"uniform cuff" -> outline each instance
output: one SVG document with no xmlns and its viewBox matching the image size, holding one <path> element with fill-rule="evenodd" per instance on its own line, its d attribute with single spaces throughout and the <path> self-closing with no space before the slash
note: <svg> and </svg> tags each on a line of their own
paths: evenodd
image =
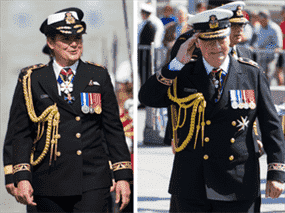
<svg viewBox="0 0 285 213">
<path fill-rule="evenodd" d="M 177 60 L 176 56 L 170 63 L 169 62 L 168 69 L 171 71 L 179 71 L 186 65 Z"/>
<path fill-rule="evenodd" d="M 268 165 L 268 169 L 267 180 L 273 180 L 278 181 L 284 183 L 285 181 L 285 164 L 279 163 L 269 163 Z"/>
<path fill-rule="evenodd" d="M 133 171 L 131 166 L 131 162 L 129 161 L 125 161 L 123 162 L 118 162 L 113 164 L 112 167 L 114 176 L 116 181 L 123 180 L 131 181 L 133 178 Z"/>
<path fill-rule="evenodd" d="M 9 184 L 14 183 L 13 176 L 13 174 L 7 174 L 9 175 L 5 175 L 5 185 Z"/>
<path fill-rule="evenodd" d="M 30 168 L 30 164 L 24 163 L 21 163 L 19 164 L 13 166 L 14 179 L 13 177 L 15 185 L 17 186 L 18 183 L 22 180 L 29 180 L 31 183 L 32 177 L 32 176 Z"/>
</svg>

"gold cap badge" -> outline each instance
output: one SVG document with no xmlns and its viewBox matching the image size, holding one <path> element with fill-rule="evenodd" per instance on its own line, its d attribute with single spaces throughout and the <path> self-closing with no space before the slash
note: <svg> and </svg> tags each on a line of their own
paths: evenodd
<svg viewBox="0 0 285 213">
<path fill-rule="evenodd" d="M 214 15 L 210 16 L 210 18 L 209 25 L 210 29 L 214 29 L 219 27 L 219 23 L 216 16 Z"/>
<path fill-rule="evenodd" d="M 75 24 L 75 19 L 72 15 L 71 13 L 67 13 L 65 14 L 66 16 L 65 18 L 66 24 Z"/>
</svg>

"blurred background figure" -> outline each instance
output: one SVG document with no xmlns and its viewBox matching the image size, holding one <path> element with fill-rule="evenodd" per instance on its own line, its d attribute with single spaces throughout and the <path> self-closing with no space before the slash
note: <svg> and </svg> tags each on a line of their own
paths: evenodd
<svg viewBox="0 0 285 213">
<path fill-rule="evenodd" d="M 178 22 L 176 30 L 176 39 L 182 34 L 186 32 L 187 30 L 187 22 L 188 16 L 187 18 L 188 11 L 186 7 L 182 5 L 179 5 L 177 8 L 177 12 Z"/>
<path fill-rule="evenodd" d="M 279 58 L 277 64 L 276 78 L 278 79 L 278 84 L 279 86 L 284 85 L 284 81 L 285 65 L 285 58 L 284 54 L 281 53 L 279 56 Z M 285 5 L 284 5 L 280 14 L 281 14 L 282 20 L 280 24 L 281 32 L 282 30 L 283 47 L 283 53 L 285 49 Z"/>
<path fill-rule="evenodd" d="M 271 20 L 270 13 L 268 10 L 263 10 L 258 13 L 258 16 L 261 27 L 257 34 L 258 38 L 256 42 L 253 45 L 256 49 L 265 50 L 265 53 L 269 52 L 273 53 L 273 54 L 267 55 L 267 57 L 262 60 L 260 65 L 263 67 L 270 82 L 274 75 L 276 75 L 275 70 L 272 73 L 269 66 L 273 63 L 273 67 L 276 63 L 277 58 L 278 60 L 279 54 L 274 54 L 275 51 L 275 53 L 280 52 L 281 49 L 283 45 L 282 42 L 282 34 L 280 26 L 273 21 Z"/>
<path fill-rule="evenodd" d="M 206 7 L 206 3 L 205 2 L 201 2 L 197 4 L 196 7 L 196 13 L 200 13 L 206 10 L 207 8 Z"/>
<path fill-rule="evenodd" d="M 249 12 L 249 22 L 250 20 L 249 24 L 252 28 L 253 31 L 251 41 L 250 39 L 249 46 L 253 46 L 254 43 L 257 42 L 258 36 L 258 34 L 260 30 L 261 26 L 259 21 L 258 14 L 257 15 L 256 11 L 253 11 Z"/>
<path fill-rule="evenodd" d="M 155 9 L 149 4 L 143 3 L 140 5 L 141 11 L 142 22 L 138 27 L 138 68 L 141 85 L 146 81 L 151 74 L 151 65 L 152 67 L 151 60 L 151 44 L 154 40 L 156 31 L 156 29 L 154 25 L 149 19 L 150 15 L 154 12 Z"/>
<path fill-rule="evenodd" d="M 178 21 L 177 17 L 174 16 L 174 8 L 172 6 L 168 5 L 167 4 L 164 8 L 163 17 L 162 16 L 161 20 L 163 23 L 165 25 L 171 22 L 173 22 L 177 23 Z"/>
</svg>

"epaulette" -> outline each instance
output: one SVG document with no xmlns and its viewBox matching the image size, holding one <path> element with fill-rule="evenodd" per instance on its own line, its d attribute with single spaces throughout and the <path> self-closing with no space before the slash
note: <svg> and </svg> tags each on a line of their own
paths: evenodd
<svg viewBox="0 0 285 213">
<path fill-rule="evenodd" d="M 106 69 L 106 67 L 104 67 L 104 66 L 93 62 L 87 61 L 86 62 L 92 65 L 98 66 L 103 68 Z"/>
<path fill-rule="evenodd" d="M 35 69 L 40 68 L 46 66 L 46 65 L 41 63 L 39 64 L 38 64 L 26 67 L 21 69 L 21 72 L 24 73 L 28 70 L 32 68 L 33 69 Z"/>
<path fill-rule="evenodd" d="M 257 64 L 256 62 L 252 60 L 247 58 L 239 57 L 238 60 L 239 62 L 251 65 L 255 67 L 259 68 L 258 62 Z"/>
<path fill-rule="evenodd" d="M 23 68 L 22 68 L 20 72 L 21 72 L 22 76 L 26 75 L 28 70 L 31 69 L 35 70 L 36 69 L 46 66 L 48 65 L 46 65 L 41 63 L 39 64 L 38 64 L 30 66 Z M 20 83 L 21 81 L 21 79 L 19 78 Z"/>
</svg>

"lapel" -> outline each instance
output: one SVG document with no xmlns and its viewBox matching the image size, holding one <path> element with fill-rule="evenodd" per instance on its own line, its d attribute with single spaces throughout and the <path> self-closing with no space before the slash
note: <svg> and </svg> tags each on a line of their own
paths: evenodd
<svg viewBox="0 0 285 213">
<path fill-rule="evenodd" d="M 77 114 L 80 113 L 81 113 L 81 95 L 80 93 L 84 91 L 84 90 L 88 85 L 89 82 L 92 77 L 90 74 L 92 70 L 90 68 L 90 66 L 89 66 L 81 60 L 80 59 L 79 63 L 74 80 L 74 86 L 72 95 L 74 96 L 75 100 L 73 104 L 72 103 L 73 108 Z"/>
<path fill-rule="evenodd" d="M 90 75 L 90 71 L 91 71 L 89 66 L 85 63 L 80 60 L 79 63 L 74 80 L 74 86 L 73 95 L 75 98 L 76 103 L 77 101 L 81 102 L 80 97 L 80 93 L 87 87 L 89 82 L 91 78 Z"/>
<path fill-rule="evenodd" d="M 195 88 L 197 88 L 198 92 L 202 92 L 207 103 L 214 103 L 214 98 L 215 88 L 206 72 L 206 70 L 203 63 L 202 57 L 199 57 L 197 61 L 194 66 L 194 70 L 192 71 L 194 72 L 186 71 L 186 76 L 185 80 L 190 82 L 195 85 Z M 185 69 L 190 70 L 188 69 L 193 69 L 193 68 L 190 68 L 188 64 L 188 67 L 185 66 Z M 187 82 L 186 85 L 188 84 Z"/>
<path fill-rule="evenodd" d="M 214 117 L 219 111 L 220 110 L 225 107 L 231 107 L 230 104 L 229 90 L 233 90 L 240 89 L 240 87 L 244 84 L 242 83 L 246 80 L 243 76 L 243 72 L 240 65 L 238 61 L 237 61 L 231 56 L 230 55 L 230 60 L 228 76 L 226 82 L 225 81 L 223 92 L 221 98 L 217 104 L 216 102 L 214 109 L 211 114 L 211 117 Z"/>
<path fill-rule="evenodd" d="M 69 104 L 65 101 L 64 101 L 62 97 L 58 95 L 57 80 L 53 69 L 52 62 L 53 61 L 50 61 L 47 67 L 40 72 L 42 72 L 41 75 L 38 76 L 39 82 L 43 89 L 59 107 L 61 107 L 68 111 L 72 113 L 74 113 L 74 111 L 70 104 Z"/>
</svg>

